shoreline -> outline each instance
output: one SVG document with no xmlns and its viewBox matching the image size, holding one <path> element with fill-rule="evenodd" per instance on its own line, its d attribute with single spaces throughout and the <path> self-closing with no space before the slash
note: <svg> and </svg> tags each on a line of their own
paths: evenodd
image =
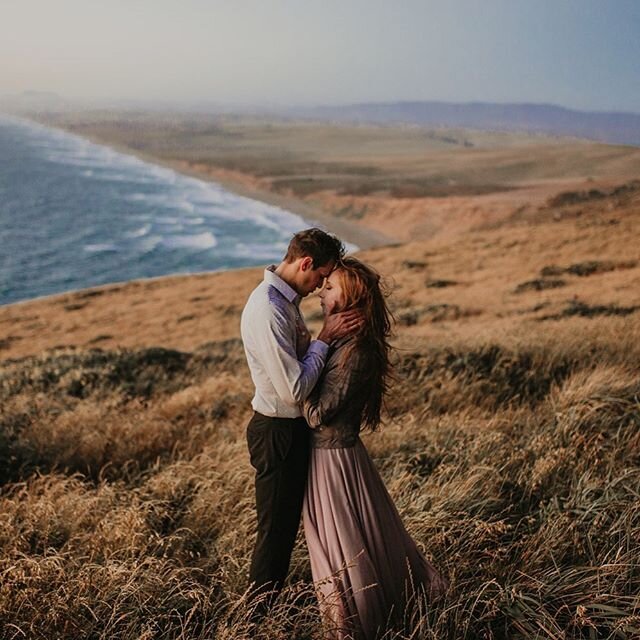
<svg viewBox="0 0 640 640">
<path fill-rule="evenodd" d="M 544 147 L 534 159 L 539 165 L 554 159 L 564 162 L 564 175 L 552 178 L 524 175 L 512 180 L 513 188 L 507 191 L 468 195 L 397 197 L 390 194 L 377 195 L 343 194 L 338 188 L 318 191 L 316 197 L 308 199 L 289 189 L 282 193 L 249 164 L 243 171 L 226 167 L 224 154 L 209 154 L 214 160 L 201 160 L 193 151 L 199 147 L 197 137 L 187 144 L 150 147 L 152 154 L 145 145 L 146 138 L 119 126 L 117 120 L 104 130 L 80 119 L 77 127 L 73 120 L 59 122 L 52 114 L 7 114 L 8 118 L 15 119 L 29 125 L 67 134 L 147 163 L 218 186 L 229 193 L 280 208 L 300 217 L 308 223 L 324 227 L 361 251 L 398 246 L 406 247 L 416 241 L 437 239 L 444 242 L 454 242 L 468 232 L 496 229 L 515 221 L 528 224 L 544 213 L 548 199 L 562 191 L 592 189 L 618 184 L 622 178 L 620 162 L 627 172 L 635 166 L 640 167 L 640 156 L 613 158 L 601 176 L 598 172 L 575 176 L 570 162 L 554 146 L 548 157 Z M 322 132 L 296 148 L 295 163 L 287 168 L 291 175 L 303 174 L 316 175 L 313 162 L 310 169 L 305 164 L 305 155 L 318 141 L 325 154 L 320 160 L 326 164 L 333 157 L 326 150 L 333 140 Z M 84 287 L 6 303 L 2 307 L 26 304 L 35 300 L 117 285 L 136 280 L 128 280 Z M 496 164 L 496 172 L 514 161 L 509 147 L 495 151 L 489 145 L 485 151 Z M 228 273 L 252 266 L 246 265 L 193 273 Z M 592 164 L 599 167 L 603 160 L 600 147 L 589 156 Z M 340 215 L 346 209 L 367 212 L 354 219 Z M 155 134 L 148 141 L 163 140 L 164 131 L 156 125 Z M 160 279 L 193 274 L 169 273 L 151 277 Z M 401 151 L 407 142 L 401 136 L 393 142 Z M 264 144 L 259 147 L 263 155 L 277 146 Z M 453 162 L 446 166 L 452 172 L 458 166 Z M 361 140 L 355 136 L 348 144 L 355 145 Z M 558 219 L 566 217 L 564 212 L 556 211 Z M 132 148 L 139 138 L 141 149 Z M 432 174 L 424 168 L 424 180 Z M 609 175 L 617 167 L 616 179 Z M 377 166 L 374 153 L 371 166 Z M 490 174 L 485 180 L 496 182 Z M 517 148 L 515 160 L 522 151 Z M 165 152 L 169 157 L 157 157 Z"/>
<path fill-rule="evenodd" d="M 355 252 L 373 248 L 398 244 L 398 240 L 389 238 L 378 232 L 335 217 L 295 197 L 282 195 L 262 189 L 253 188 L 227 175 L 218 175 L 213 167 L 209 167 L 206 171 L 195 168 L 187 161 L 182 160 L 168 161 L 117 143 L 107 142 L 98 137 L 80 134 L 66 128 L 31 118 L 3 113 L 9 117 L 54 130 L 58 130 L 153 165 L 169 169 L 179 174 L 212 183 L 235 195 L 280 208 L 298 216 L 311 225 L 317 224 L 340 238 L 344 242 L 355 246 Z M 224 267 L 217 269 L 184 273 L 174 273 L 112 282 L 44 294 L 39 296 L 0 304 L 0 308 L 18 307 L 27 304 L 76 294 L 89 291 L 103 291 L 113 288 L 120 288 L 130 283 L 144 283 L 165 278 L 203 276 L 207 275 L 255 269 L 255 264 L 237 267 Z M 249 179 L 253 177 L 249 174 L 241 174 Z M 227 170 L 219 170 L 227 174 L 232 173 Z"/>
<path fill-rule="evenodd" d="M 217 170 L 211 166 L 206 172 L 195 168 L 186 161 L 168 161 L 161 165 L 172 169 L 181 174 L 212 182 L 237 195 L 278 207 L 300 216 L 310 223 L 317 222 L 328 231 L 338 236 L 340 239 L 356 246 L 358 251 L 396 244 L 402 241 L 387 236 L 375 230 L 343 220 L 293 196 L 284 195 L 250 186 L 230 176 L 231 171 L 222 169 Z M 156 164 L 162 164 L 161 161 L 150 158 Z M 252 178 L 251 174 L 241 174 L 248 178 Z"/>
<path fill-rule="evenodd" d="M 378 231 L 339 218 L 294 196 L 280 194 L 248 185 L 239 179 L 232 179 L 230 170 L 209 167 L 205 170 L 200 170 L 187 160 L 166 160 L 138 150 L 125 145 L 105 140 L 97 136 L 78 133 L 70 129 L 29 117 L 17 116 L 26 121 L 70 134 L 90 142 L 139 159 L 150 164 L 170 169 L 180 174 L 216 184 L 235 195 L 280 208 L 302 218 L 311 224 L 317 223 L 326 230 L 338 236 L 342 240 L 357 247 L 357 251 L 392 245 L 400 243 L 399 239 L 390 237 Z M 248 180 L 254 177 L 250 174 L 240 174 Z"/>
</svg>

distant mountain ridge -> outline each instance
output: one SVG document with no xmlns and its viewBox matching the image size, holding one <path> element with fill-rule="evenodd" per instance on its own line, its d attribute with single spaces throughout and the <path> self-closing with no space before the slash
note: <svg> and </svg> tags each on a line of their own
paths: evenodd
<svg viewBox="0 0 640 640">
<path fill-rule="evenodd" d="M 362 103 L 305 107 L 259 107 L 247 104 L 232 105 L 212 102 L 178 103 L 170 101 L 162 102 L 143 100 L 114 100 L 110 102 L 95 100 L 71 100 L 53 92 L 32 90 L 16 94 L 0 93 L 0 110 L 17 113 L 27 113 L 35 111 L 59 111 L 103 108 L 226 114 L 230 113 L 302 118 L 324 121 L 352 123 L 395 124 L 405 123 L 431 127 L 453 127 L 511 132 L 522 132 L 574 137 L 615 144 L 640 146 L 640 113 L 583 111 L 542 103 L 513 103 L 421 101 Z"/>
<path fill-rule="evenodd" d="M 428 126 L 438 126 L 496 130 L 514 132 L 518 131 L 585 138 L 610 143 L 640 146 L 640 114 L 621 112 L 590 112 L 574 110 L 549 104 L 505 104 L 476 102 L 462 103 L 427 101 L 411 101 L 388 103 L 365 103 L 340 106 L 324 106 L 291 109 L 287 112 L 294 116 L 325 120 L 385 124 L 404 123 Z"/>
</svg>

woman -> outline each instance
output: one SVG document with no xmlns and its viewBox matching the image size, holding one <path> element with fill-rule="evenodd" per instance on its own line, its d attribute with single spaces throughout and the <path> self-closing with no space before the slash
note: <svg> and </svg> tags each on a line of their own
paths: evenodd
<svg viewBox="0 0 640 640">
<path fill-rule="evenodd" d="M 424 592 L 429 598 L 446 590 L 446 582 L 420 552 L 408 534 L 382 481 L 358 435 L 362 426 L 374 430 L 379 424 L 383 396 L 389 384 L 391 316 L 381 289 L 379 276 L 374 270 L 353 257 L 346 257 L 329 277 L 320 293 L 321 305 L 325 314 L 354 308 L 362 310 L 365 323 L 358 335 L 345 338 L 335 344 L 319 382 L 303 406 L 305 416 L 312 430 L 312 449 L 303 513 L 304 529 L 310 556 L 312 572 L 329 638 L 373 640 L 392 618 L 403 615 L 408 596 L 416 592 Z"/>
</svg>

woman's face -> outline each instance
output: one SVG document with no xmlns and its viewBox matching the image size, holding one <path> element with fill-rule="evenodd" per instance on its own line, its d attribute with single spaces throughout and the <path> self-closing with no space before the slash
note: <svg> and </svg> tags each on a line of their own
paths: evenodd
<svg viewBox="0 0 640 640">
<path fill-rule="evenodd" d="M 321 307 L 325 316 L 333 312 L 338 311 L 344 306 L 344 300 L 341 283 L 341 279 L 338 270 L 334 270 L 326 279 L 324 285 L 319 293 L 321 303 Z"/>
</svg>

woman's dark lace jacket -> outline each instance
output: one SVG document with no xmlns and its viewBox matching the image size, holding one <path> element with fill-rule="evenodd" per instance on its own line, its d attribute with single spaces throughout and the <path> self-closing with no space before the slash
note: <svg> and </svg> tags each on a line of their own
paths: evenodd
<svg viewBox="0 0 640 640">
<path fill-rule="evenodd" d="M 331 350 L 321 377 L 303 406 L 305 418 L 312 429 L 312 445 L 316 448 L 342 448 L 351 447 L 356 444 L 361 424 L 363 410 L 369 389 L 366 380 L 366 355 L 361 347 L 355 347 L 345 360 L 342 356 L 346 348 L 354 341 L 356 337 L 348 337 L 337 341 Z"/>
</svg>

